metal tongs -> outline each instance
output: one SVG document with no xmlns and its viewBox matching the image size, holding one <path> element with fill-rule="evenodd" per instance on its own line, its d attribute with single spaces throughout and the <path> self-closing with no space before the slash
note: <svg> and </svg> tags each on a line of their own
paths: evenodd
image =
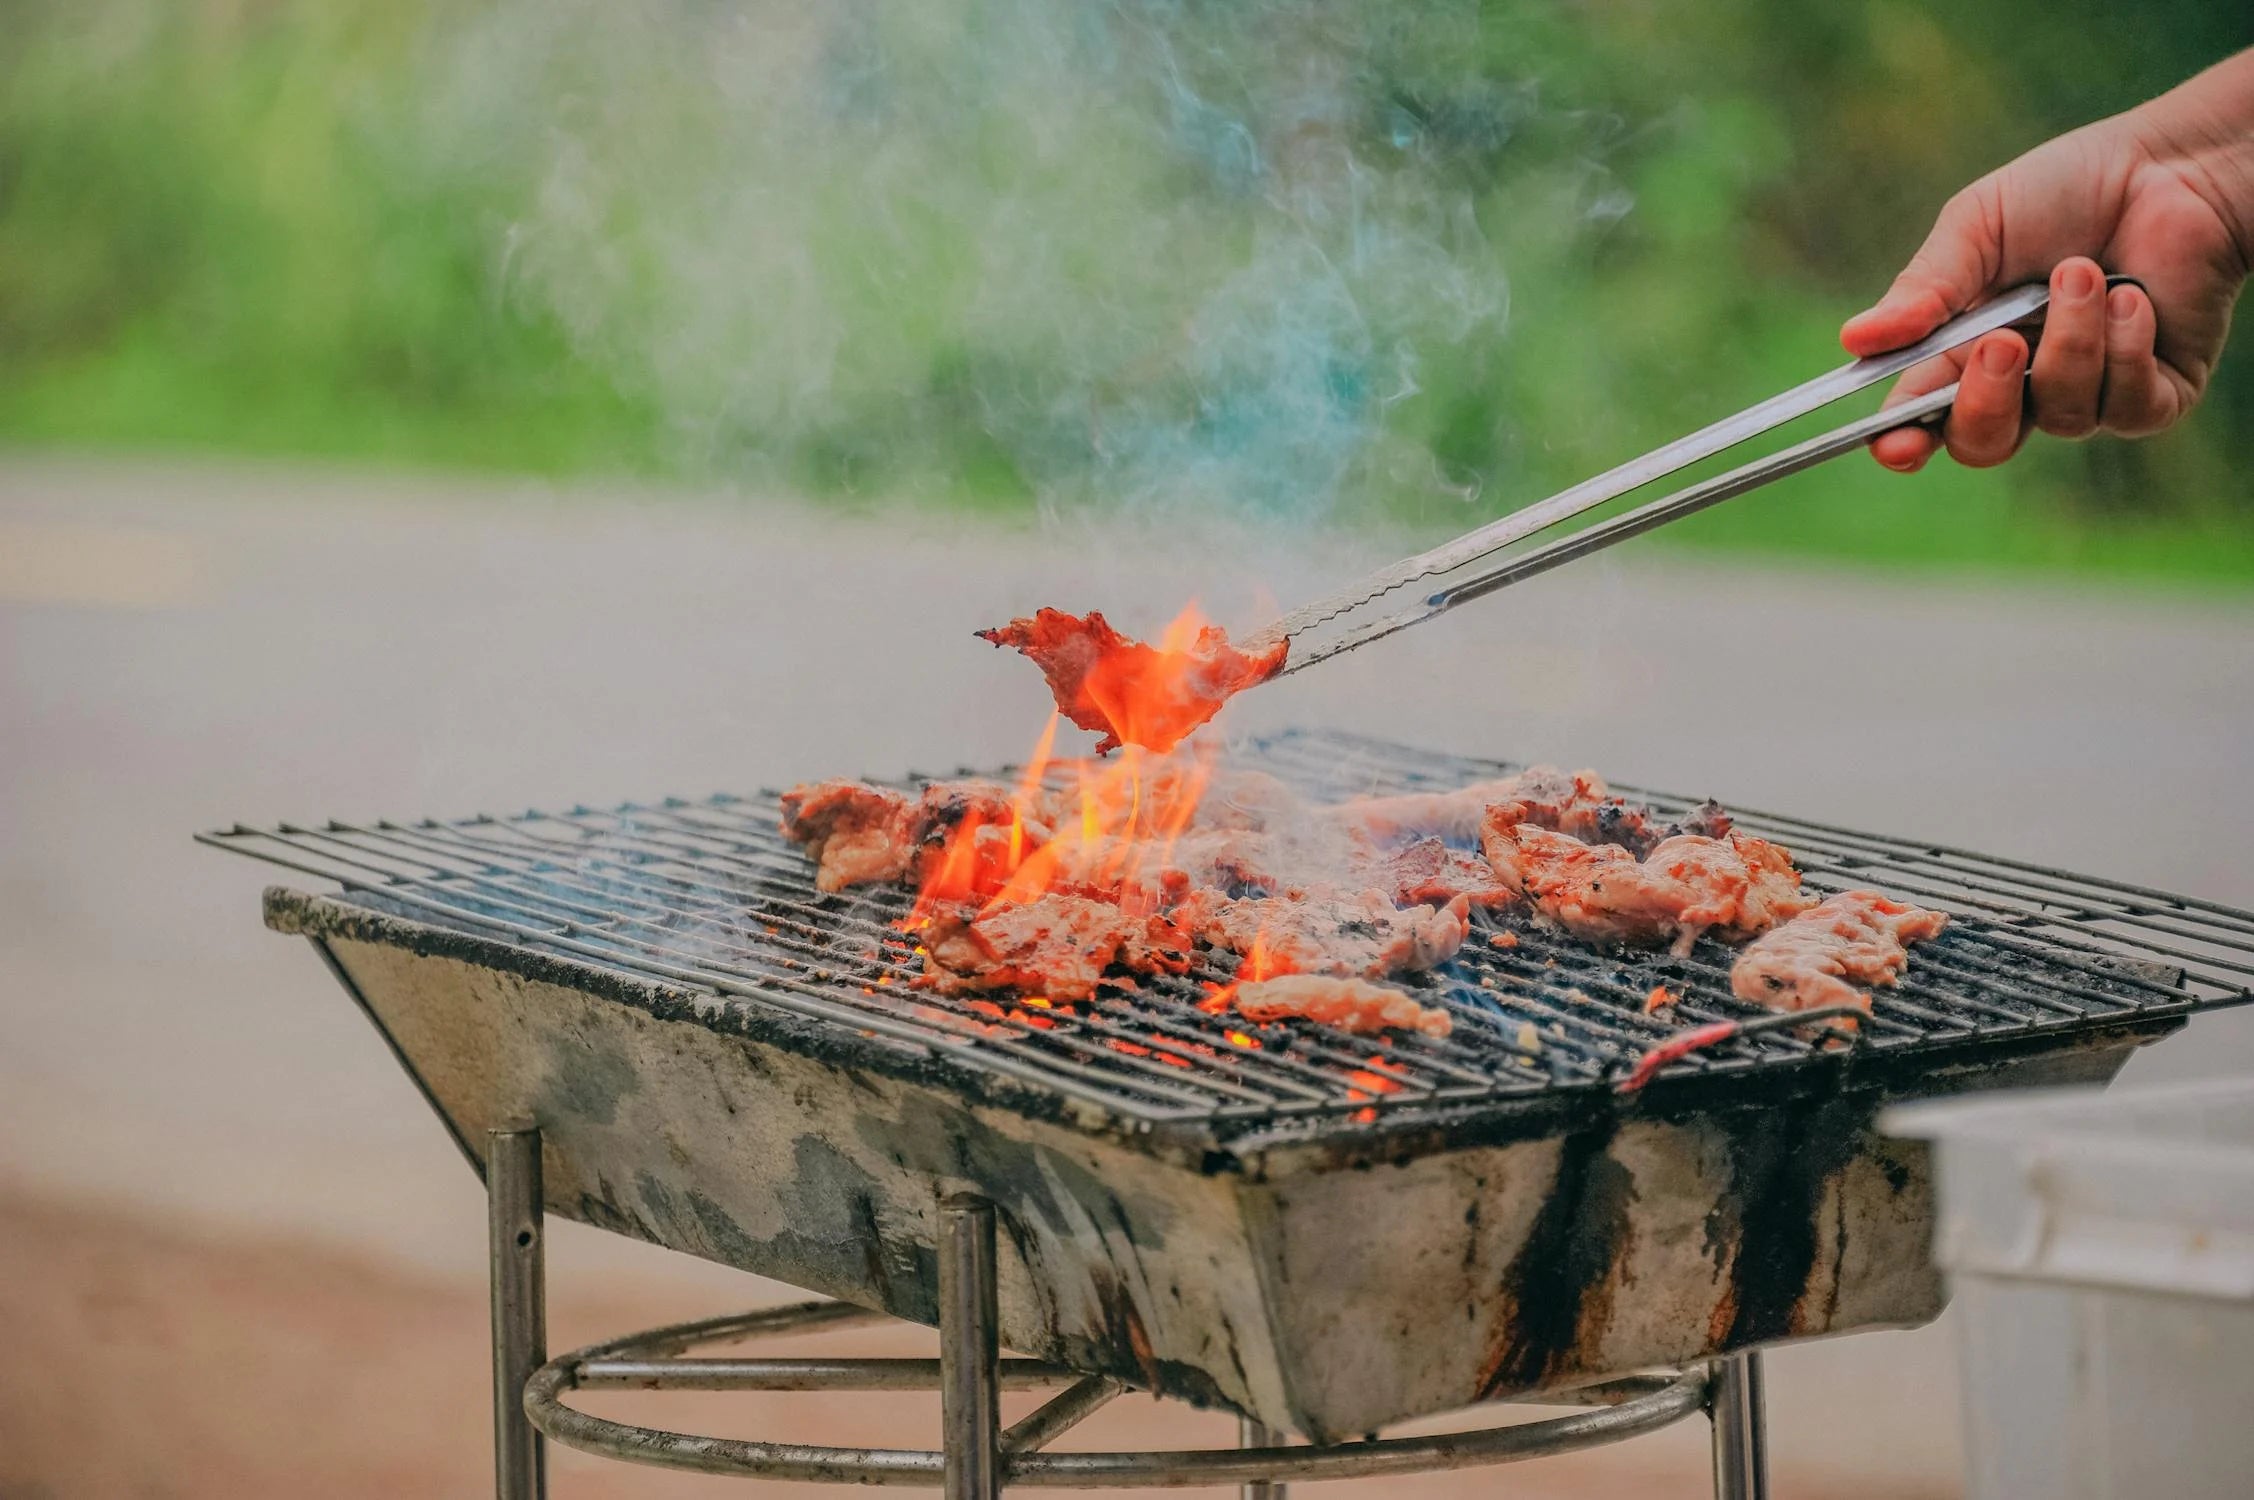
<svg viewBox="0 0 2254 1500">
<path fill-rule="evenodd" d="M 1855 361 L 1457 538 L 1370 575 L 1343 591 L 1303 606 L 1238 644 L 1250 655 L 1290 642 L 1282 676 L 1420 623 L 1461 604 L 1856 449 L 1887 431 L 1940 421 L 1955 400 L 1956 383 L 1909 400 L 1529 550 L 1501 555 L 1506 548 L 1698 461 L 1703 460 L 2000 328 L 2038 320 L 2050 297 L 2047 282 L 2022 286 L 1951 320 L 1913 346 Z M 2108 286 L 2130 280 L 2115 275 Z"/>
</svg>

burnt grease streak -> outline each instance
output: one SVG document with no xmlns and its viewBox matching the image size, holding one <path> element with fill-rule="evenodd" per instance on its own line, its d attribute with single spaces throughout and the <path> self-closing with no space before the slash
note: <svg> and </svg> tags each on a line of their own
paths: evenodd
<svg viewBox="0 0 2254 1500">
<path fill-rule="evenodd" d="M 1511 1314 L 1502 1320 L 1504 1337 L 1481 1381 L 1481 1398 L 1538 1387 L 1579 1364 L 1585 1329 L 1592 1337 L 1608 1320 L 1618 1274 L 1632 1239 L 1631 1209 L 1636 1195 L 1630 1171 L 1608 1154 L 1615 1127 L 1570 1134 L 1562 1143 L 1556 1179 L 1520 1250 L 1504 1272 L 1500 1294 Z"/>
<path fill-rule="evenodd" d="M 1800 1311 L 1823 1247 L 1822 1211 L 1838 1176 L 1868 1140 L 1872 1105 L 1869 1099 L 1845 1096 L 1807 1106 L 1768 1111 L 1764 1127 L 1730 1132 L 1730 1180 L 1709 1223 L 1709 1244 L 1736 1247 L 1731 1266 L 1730 1318 L 1721 1336 L 1722 1347 L 1737 1348 L 1806 1332 Z M 1833 1256 L 1845 1253 L 1844 1220 L 1834 1230 Z"/>
</svg>

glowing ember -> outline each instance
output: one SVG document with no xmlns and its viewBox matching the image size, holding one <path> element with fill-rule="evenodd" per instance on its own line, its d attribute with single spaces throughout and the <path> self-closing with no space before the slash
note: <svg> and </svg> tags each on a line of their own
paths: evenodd
<svg viewBox="0 0 2254 1500">
<path fill-rule="evenodd" d="M 1155 647 L 1118 634 L 1097 611 L 1080 618 L 1051 608 L 977 634 L 996 645 L 1017 648 L 1040 666 L 1062 713 L 1078 726 L 1104 734 L 1096 749 L 1099 756 L 1125 743 L 1164 753 L 1210 719 L 1231 696 L 1274 675 L 1284 666 L 1288 642 L 1253 657 L 1231 647 L 1222 629 L 1208 624 L 1193 604 L 1169 625 Z"/>
</svg>

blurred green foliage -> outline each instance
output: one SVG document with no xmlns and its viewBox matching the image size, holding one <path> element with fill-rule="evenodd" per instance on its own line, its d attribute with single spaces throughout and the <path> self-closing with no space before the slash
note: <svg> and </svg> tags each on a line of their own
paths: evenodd
<svg viewBox="0 0 2254 1500">
<path fill-rule="evenodd" d="M 1099 333 L 994 315 L 981 299 L 979 236 L 1007 232 L 907 186 L 875 209 L 834 170 L 856 147 L 845 126 L 790 218 L 817 262 L 829 361 L 818 398 L 744 399 L 723 362 L 731 338 L 756 362 L 765 307 L 720 308 L 695 361 L 619 358 L 622 330 L 663 315 L 682 259 L 650 231 L 663 210 L 614 193 L 592 207 L 594 241 L 619 247 L 605 317 L 591 318 L 513 261 L 516 231 L 556 212 L 541 156 L 580 98 L 603 90 L 601 52 L 541 79 L 543 108 L 495 120 L 458 108 L 462 74 L 493 55 L 492 15 L 465 0 L 0 0 L 0 442 L 290 454 L 549 473 L 771 478 L 838 499 L 905 494 L 1016 508 L 1059 484 L 1050 436 L 1079 443 L 1081 380 L 1110 421 L 1199 403 L 1196 422 L 1260 425 L 1262 401 L 1212 402 L 1210 361 L 1137 383 L 1134 339 L 1164 334 L 1259 252 L 1262 195 L 1230 179 L 1226 134 L 1245 55 L 1283 28 L 1318 57 L 1339 8 L 1270 4 L 1260 33 L 1227 6 L 1165 5 L 1166 25 L 1228 41 L 1182 50 L 1183 96 L 1210 108 L 1205 128 L 1173 102 L 1174 155 L 1125 131 L 1135 87 L 1090 103 L 1070 146 L 1000 109 L 963 114 L 942 155 L 911 158 L 910 177 L 955 154 L 965 183 L 1000 183 L 1057 238 L 1048 267 L 1112 318 Z M 1343 476 L 1366 510 L 1450 530 L 1548 491 L 1828 366 L 1838 322 L 1881 288 L 1953 188 L 2053 133 L 2145 98 L 2252 39 L 2240 7 L 2156 0 L 2130 23 L 2093 0 L 1533 2 L 1360 7 L 1349 151 L 1376 169 L 1405 154 L 1470 207 L 1478 250 L 1455 267 L 1494 268 L 1495 336 L 1423 339 L 1405 398 L 1360 366 L 1317 370 L 1316 398 L 1377 415 Z M 2254 577 L 2254 361 L 2234 350 L 2197 420 L 2152 443 L 2036 444 L 2007 469 L 1976 475 L 1940 463 L 1913 481 L 1847 462 L 1670 529 L 1673 543 L 1907 564 L 2029 567 L 2237 581 Z M 977 0 L 939 20 L 848 4 L 865 57 L 828 40 L 811 54 L 833 92 L 899 82 L 919 57 L 945 99 L 957 71 L 1002 51 Z M 690 87 L 626 100 L 649 115 L 647 169 L 714 124 Z M 1138 218 L 1179 228 L 1165 265 L 1104 254 Z M 1098 496 L 1118 478 L 1076 447 L 1080 489 Z M 1092 376 L 1065 367 L 1106 336 L 1117 362 Z M 1220 132 L 1194 163 L 1179 147 L 1197 127 Z M 700 40 L 652 64 L 692 68 Z M 1072 391 L 1062 415 L 1033 396 Z"/>
<path fill-rule="evenodd" d="M 299 454 L 562 472 L 652 463 L 651 417 L 575 358 L 553 322 L 515 314 L 497 298 L 497 234 L 522 205 L 491 197 L 491 185 L 399 149 L 425 7 L 371 3 L 0 3 L 0 288 L 0 433 L 19 441 Z"/>
</svg>

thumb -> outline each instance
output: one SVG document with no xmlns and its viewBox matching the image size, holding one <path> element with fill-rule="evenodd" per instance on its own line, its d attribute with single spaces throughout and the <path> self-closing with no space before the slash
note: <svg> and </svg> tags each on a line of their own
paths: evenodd
<svg viewBox="0 0 2254 1500">
<path fill-rule="evenodd" d="M 1988 291 L 2001 258 L 2001 220 L 1994 178 L 1985 178 L 1950 198 L 1926 240 L 1880 301 L 1843 324 L 1840 340 L 1849 353 L 1865 358 L 1909 345 L 1977 302 Z"/>
</svg>

